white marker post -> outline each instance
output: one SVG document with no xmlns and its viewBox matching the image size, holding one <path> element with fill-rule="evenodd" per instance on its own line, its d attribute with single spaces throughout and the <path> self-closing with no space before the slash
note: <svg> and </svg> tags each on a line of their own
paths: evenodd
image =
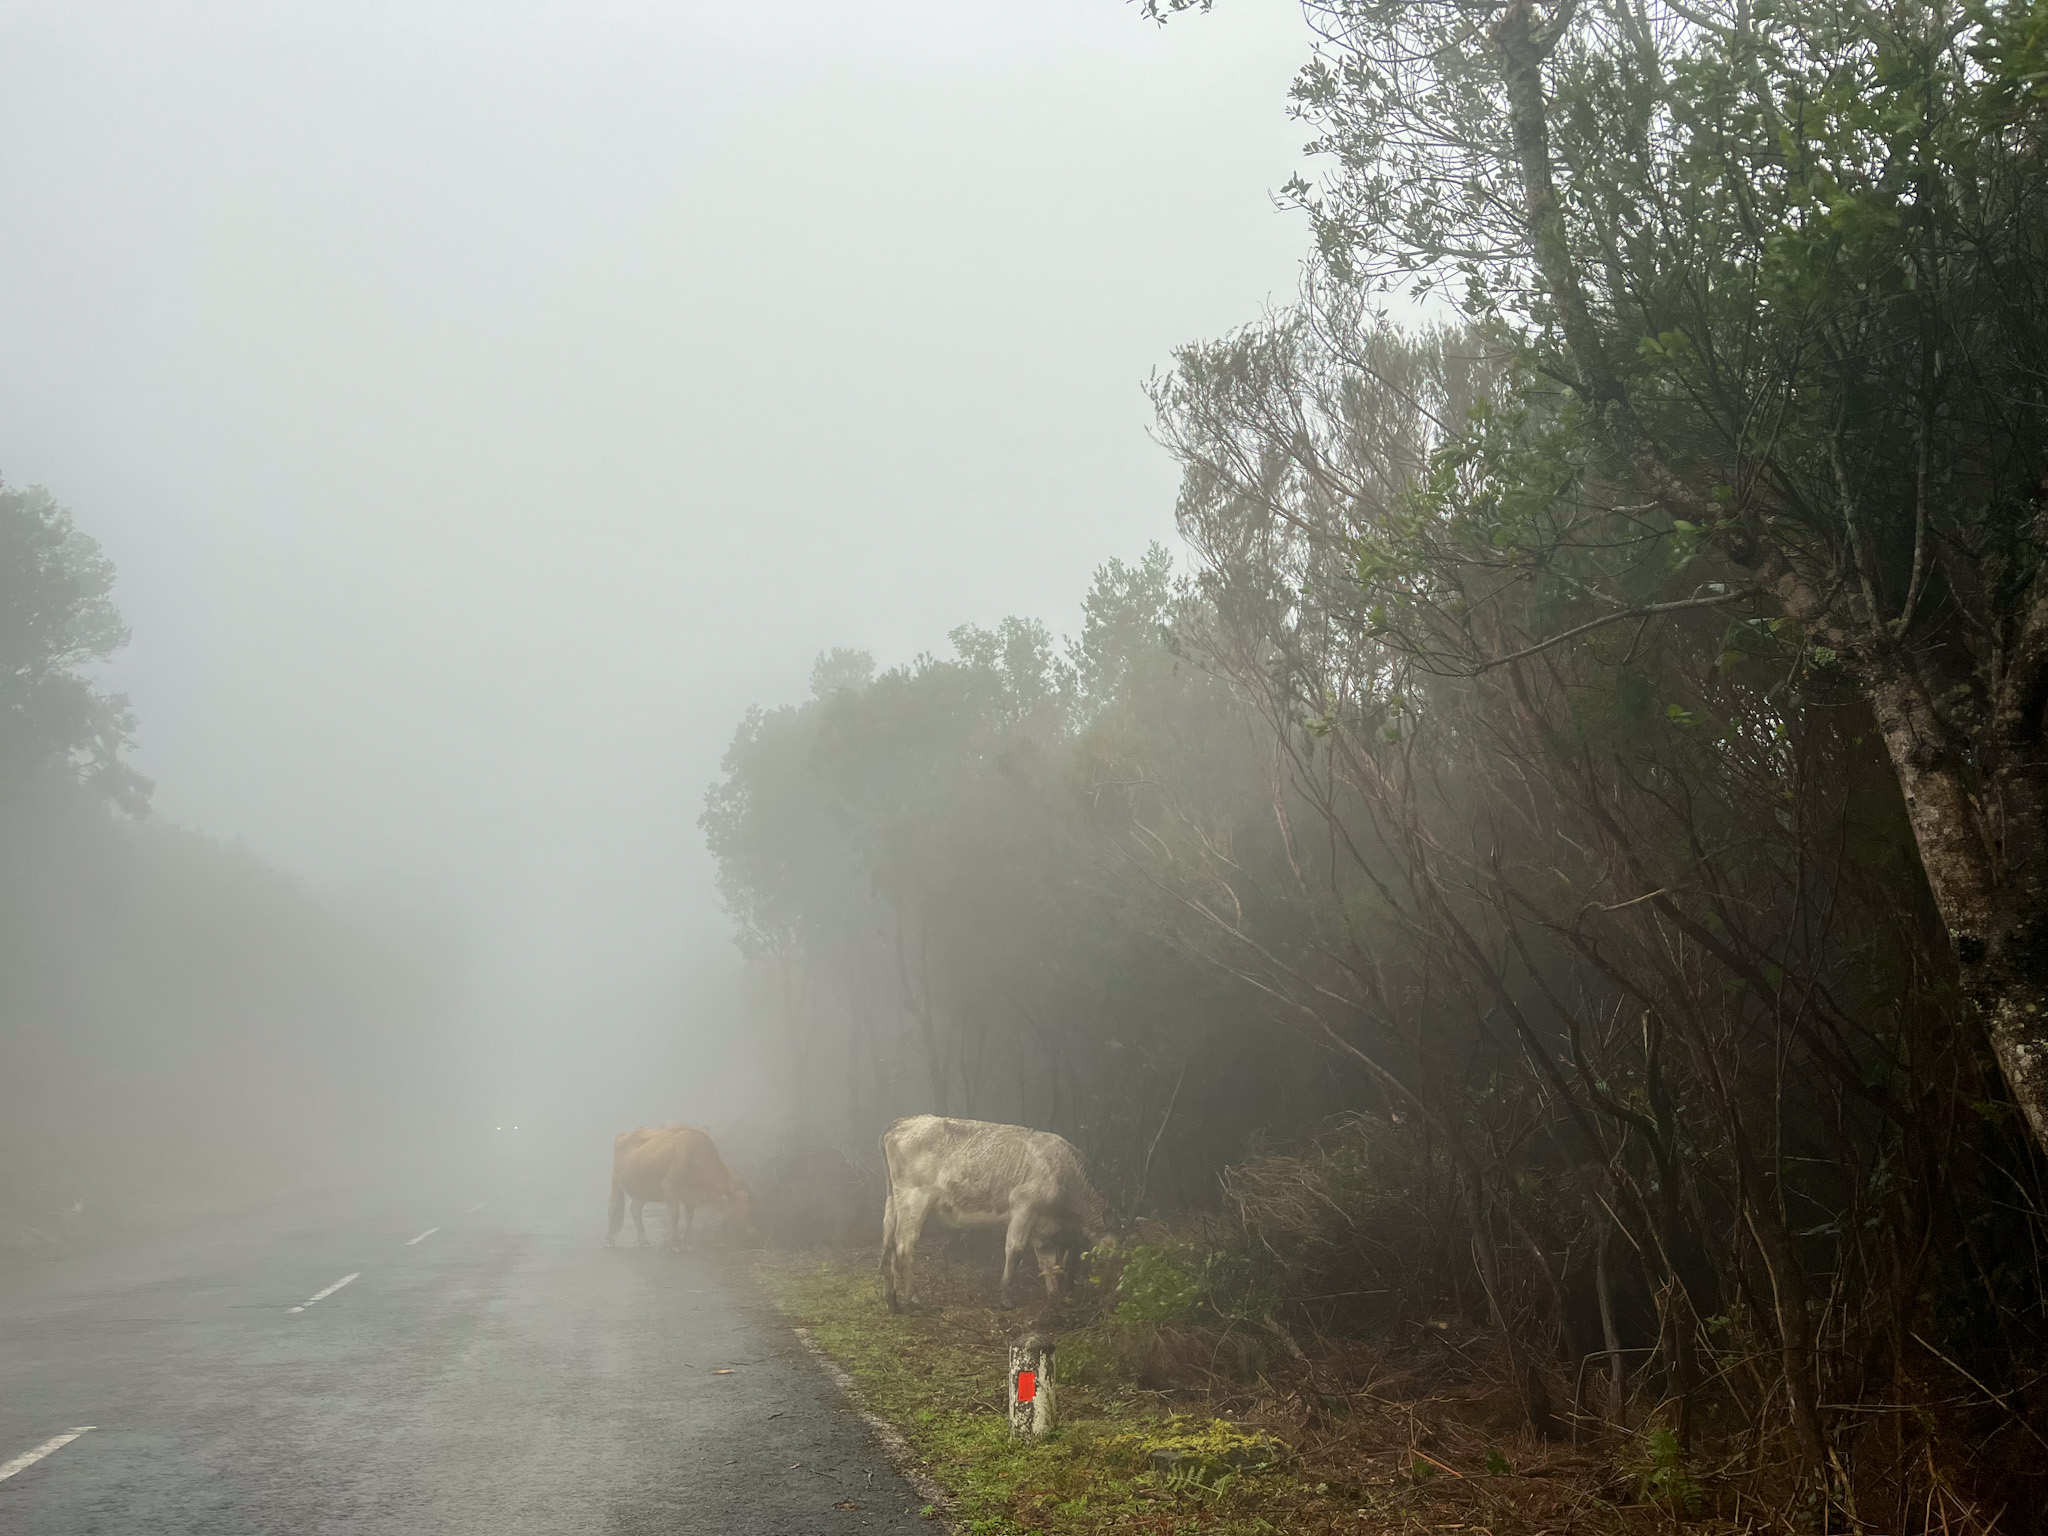
<svg viewBox="0 0 2048 1536">
<path fill-rule="evenodd" d="M 1055 1429 L 1054 1341 L 1032 1332 L 1011 1344 L 1009 1368 L 1009 1421 L 1013 1437 L 1043 1437 Z"/>
</svg>

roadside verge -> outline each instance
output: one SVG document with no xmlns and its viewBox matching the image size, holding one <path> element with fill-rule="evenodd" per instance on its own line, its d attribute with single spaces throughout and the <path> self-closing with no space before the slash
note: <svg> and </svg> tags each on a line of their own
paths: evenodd
<svg viewBox="0 0 2048 1536">
<path fill-rule="evenodd" d="M 1060 1382 L 1062 1427 L 1044 1442 L 1019 1442 L 1009 1435 L 1004 1401 L 1008 1339 L 1032 1325 L 1030 1316 L 985 1305 L 986 1277 L 939 1263 L 924 1266 L 934 1303 L 896 1317 L 883 1307 L 870 1263 L 854 1256 L 768 1254 L 753 1259 L 753 1281 L 854 1405 L 927 1503 L 927 1515 L 968 1536 L 1091 1536 L 1112 1531 L 1213 1532 L 1218 1536 L 1325 1528 L 1337 1511 L 1289 1470 L 1284 1446 L 1269 1436 L 1219 1417 L 1171 1413 L 1160 1397 L 1118 1383 L 1081 1327 L 1066 1333 Z"/>
</svg>

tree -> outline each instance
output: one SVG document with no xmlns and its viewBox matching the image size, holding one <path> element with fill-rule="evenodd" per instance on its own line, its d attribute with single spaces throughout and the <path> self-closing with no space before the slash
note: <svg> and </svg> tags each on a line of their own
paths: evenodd
<svg viewBox="0 0 2048 1536">
<path fill-rule="evenodd" d="M 1171 1210 L 1228 1202 L 1247 1247 L 1224 1256 L 1256 1325 L 1342 1332 L 1452 1305 L 1493 1325 L 1535 1428 L 1557 1434 L 1567 1411 L 1630 1426 L 1652 1411 L 1763 1479 L 1794 1468 L 1864 1508 L 1916 1509 L 1920 1466 L 2026 1464 L 2023 1393 L 2040 1356 L 2038 1187 L 1956 1016 L 1954 977 L 1869 710 L 1831 667 L 1786 676 L 1801 650 L 1747 600 L 1677 607 L 1556 639 L 1610 610 L 1582 586 L 1648 606 L 1727 575 L 1704 541 L 1674 567 L 1668 537 L 1631 541 L 1563 411 L 1466 334 L 1346 330 L 1328 305 L 1185 350 L 1158 390 L 1162 435 L 1185 465 L 1178 514 L 1195 575 L 1179 579 L 1162 553 L 1100 570 L 1063 663 L 1039 625 L 960 631 L 953 649 L 748 718 L 712 802 L 751 821 L 738 843 L 707 815 L 737 916 L 803 910 L 789 942 L 815 974 L 864 978 L 817 988 L 816 1056 L 850 1063 L 804 1114 L 861 1147 L 891 1114 L 933 1108 L 1054 1128 L 1080 1142 L 1116 1197 Z M 1304 1194 L 1300 1160 L 1273 1163 L 1300 1227 L 1263 1226 L 1248 1154 L 1301 1142 L 1335 1148 L 1336 1183 Z M 1892 1411 L 1950 1359 L 1999 1396 L 1958 1432 Z M 791 904 L 828 846 L 844 881 L 829 903 Z"/>
<path fill-rule="evenodd" d="M 1368 290 L 1439 294 L 1486 333 L 1556 408 L 1537 413 L 1557 496 L 1628 511 L 1630 548 L 1660 547 L 1677 565 L 1704 548 L 1731 578 L 1721 587 L 1632 595 L 1591 587 L 1572 629 L 1645 620 L 1678 604 L 1758 603 L 1791 640 L 1801 667 L 1840 670 L 1872 710 L 1972 1009 L 2038 1145 L 2048 1145 L 2048 590 L 2042 576 L 2048 431 L 2048 96 L 2040 0 L 1952 5 L 1943 0 L 1706 0 L 1314 0 L 1323 44 L 1296 93 L 1336 166 L 1318 188 L 1296 182 L 1333 276 Z M 1462 464 L 1470 480 L 1525 501 L 1530 443 Z M 1526 570 L 1542 568 L 1562 547 L 1509 537 Z M 1578 544 L 1593 530 L 1560 516 Z"/>
<path fill-rule="evenodd" d="M 1709 1319 L 1735 1298 L 1769 1298 L 1756 1343 L 1778 1352 L 1802 1463 L 1818 1477 L 1830 1466 L 1825 1403 L 1857 1397 L 1856 1349 L 1910 1350 L 1911 1330 L 1870 1298 L 1919 1286 L 1926 1261 L 1856 1244 L 1823 1258 L 1797 1212 L 1865 1206 L 1903 1160 L 1926 1172 L 1891 1232 L 1947 1226 L 1952 1183 L 2004 1178 L 2017 1147 L 1958 1122 L 1956 1098 L 1983 1100 L 1945 969 L 1924 959 L 1942 941 L 1927 891 L 1909 872 L 1914 844 L 1865 704 L 1764 620 L 1702 540 L 1682 549 L 1606 497 L 1567 411 L 1514 367 L 1486 368 L 1478 335 L 1401 336 L 1312 293 L 1314 306 L 1182 353 L 1155 389 L 1161 435 L 1186 466 L 1178 519 L 1198 557 L 1208 613 L 1184 638 L 1258 710 L 1277 749 L 1276 816 L 1290 840 L 1285 863 L 1265 870 L 1230 843 L 1206 856 L 1153 834 L 1154 868 L 1225 938 L 1216 958 L 1277 998 L 1435 1130 L 1457 1171 L 1491 1302 L 1520 1254 L 1533 1264 L 1534 1314 L 1496 1303 L 1497 1324 L 1530 1355 L 1584 1356 L 1571 1319 L 1572 1256 L 1624 1233 L 1659 1299 L 1658 1356 L 1685 1431 Z M 1810 1302 L 1849 1265 L 1871 1276 L 1848 1341 L 1817 1335 Z M 1593 1276 L 1607 1349 L 1617 1349 L 1605 1273 Z M 1581 1187 L 1531 1198 L 1531 1167 Z M 1935 1171 L 1971 1143 L 1970 1173 Z M 1545 1422 L 1545 1394 L 1530 1390 L 1530 1418 Z"/>
<path fill-rule="evenodd" d="M 112 602 L 113 567 L 92 538 L 75 528 L 70 515 L 41 487 L 15 489 L 0 483 L 0 773 L 15 782 L 52 771 L 72 775 L 95 795 L 135 812 L 143 809 L 150 786 L 122 760 L 135 724 L 125 697 L 98 690 L 87 670 L 124 647 L 130 636 Z"/>
<path fill-rule="evenodd" d="M 125 699 L 98 686 L 93 673 L 129 640 L 112 599 L 113 565 L 45 490 L 0 487 L 0 1141 L 0 1246 L 52 1244 L 76 1201 L 131 1214 L 156 1202 L 192 1213 L 284 1189 L 315 1146 L 341 1162 L 459 1122 L 465 1112 L 452 1028 L 461 942 L 443 912 L 395 892 L 342 898 L 310 888 L 235 847 L 143 815 L 149 786 L 124 760 L 135 724 Z"/>
<path fill-rule="evenodd" d="M 1764 1502 L 1917 1529 L 1937 1485 L 1999 1507 L 2036 1470 L 2043 1370 L 2041 1163 L 1998 1083 L 2027 1106 L 2032 747 L 2040 709 L 2002 736 L 2036 601 L 2038 214 L 2042 28 L 2013 9 L 1947 17 L 1799 0 L 1800 14 L 1615 0 L 1332 0 L 1299 99 L 1336 158 L 1327 183 L 1300 187 L 1322 245 L 1300 305 L 1178 356 L 1154 388 L 1161 437 L 1179 459 L 1187 577 L 1159 553 L 1100 571 L 1063 659 L 1041 627 L 1016 621 L 797 707 L 810 743 L 778 805 L 817 804 L 888 923 L 895 1091 L 908 1103 L 1074 1130 L 1092 1157 L 1142 1190 L 1158 1144 L 1175 1204 L 1229 1208 L 1200 1232 L 1256 1325 L 1346 1332 L 1451 1307 L 1487 1324 L 1539 1433 L 1601 1417 L 1702 1442 Z M 1457 323 L 1398 330 L 1384 316 L 1393 287 L 1447 298 Z M 1981 867 L 1947 866 L 1940 795 L 1964 796 Z"/>
</svg>

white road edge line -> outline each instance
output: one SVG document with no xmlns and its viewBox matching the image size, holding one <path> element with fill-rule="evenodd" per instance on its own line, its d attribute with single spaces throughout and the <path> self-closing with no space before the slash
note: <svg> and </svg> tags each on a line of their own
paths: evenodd
<svg viewBox="0 0 2048 1536">
<path fill-rule="evenodd" d="M 313 1295 L 304 1304 L 287 1309 L 292 1313 L 299 1313 L 329 1296 L 361 1276 L 359 1271 L 348 1275 Z"/>
<path fill-rule="evenodd" d="M 849 1374 L 817 1343 L 808 1328 L 796 1327 L 792 1331 L 875 1435 L 889 1461 L 919 1495 L 928 1501 L 944 1530 L 959 1531 L 953 1497 L 924 1469 L 901 1434 L 867 1406 L 866 1398 Z"/>
<path fill-rule="evenodd" d="M 30 1450 L 0 1465 L 0 1482 L 8 1479 L 93 1429 L 97 1426 L 79 1426 L 53 1437 Z"/>
<path fill-rule="evenodd" d="M 476 1204 L 468 1208 L 463 1214 L 472 1214 L 482 1209 L 489 1202 L 485 1201 L 481 1201 Z"/>
<path fill-rule="evenodd" d="M 407 1241 L 405 1245 L 410 1246 L 416 1245 L 441 1230 L 439 1225 L 428 1229 L 417 1236 Z"/>
</svg>

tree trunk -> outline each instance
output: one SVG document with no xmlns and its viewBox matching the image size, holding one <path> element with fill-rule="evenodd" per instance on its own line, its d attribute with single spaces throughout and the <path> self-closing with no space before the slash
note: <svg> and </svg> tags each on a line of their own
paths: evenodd
<svg viewBox="0 0 2048 1536">
<path fill-rule="evenodd" d="M 897 912 L 895 928 L 895 954 L 899 986 L 904 1006 L 918 1022 L 933 1095 L 933 1112 L 943 1116 L 949 1113 L 947 1092 L 950 1075 L 950 1066 L 942 1046 L 927 990 L 921 998 L 912 985 L 904 952 L 901 913 Z"/>
<path fill-rule="evenodd" d="M 1867 690 L 1901 790 L 1926 877 L 1958 960 L 1964 993 L 1978 1017 L 2015 1104 L 2024 1116 L 2036 1146 L 2048 1152 L 2048 920 L 2048 795 L 2044 795 L 2045 770 L 2031 741 L 1986 747 L 2000 756 L 1979 779 L 1986 787 L 1982 802 L 1970 789 L 1971 773 L 1915 681 L 1901 669 L 1873 678 Z"/>
<path fill-rule="evenodd" d="M 1763 1189 L 1751 1189 L 1744 1193 L 1745 1219 L 1761 1249 L 1771 1283 L 1784 1372 L 1795 1435 L 1812 1475 L 1825 1478 L 1828 1464 L 1827 1446 L 1819 1420 L 1811 1320 L 1808 1307 L 1808 1290 L 1803 1262 L 1777 1211 L 1763 1204 L 1768 1197 Z"/>
<path fill-rule="evenodd" d="M 787 1064 L 792 1104 L 796 1109 L 799 1124 L 808 1124 L 812 1113 L 809 1067 L 815 1024 L 814 983 L 807 961 L 784 947 L 777 947 L 776 963 L 789 1060 Z M 813 1029 L 805 1030 L 803 998 L 811 993 L 810 1011 Z M 792 981 L 792 971 L 800 972 L 801 981 Z"/>
<path fill-rule="evenodd" d="M 1581 373 L 1579 392 L 1610 431 L 1619 424 L 1610 417 L 1630 414 L 1627 396 L 1603 345 L 1572 260 L 1551 160 L 1543 66 L 1563 32 L 1560 19 L 1540 31 L 1530 0 L 1511 0 L 1493 24 L 1492 37 L 1508 107 L 1511 146 L 1522 185 L 1522 214 L 1533 255 L 1568 348 Z"/>
<path fill-rule="evenodd" d="M 1468 1192 L 1467 1207 L 1474 1261 L 1487 1297 L 1489 1314 L 1502 1339 L 1529 1424 L 1539 1437 L 1548 1440 L 1560 1437 L 1546 1385 L 1534 1361 L 1521 1349 L 1503 1290 L 1504 1279 L 1498 1262 L 1499 1252 L 1492 1233 L 1481 1188 L 1475 1183 Z"/>
<path fill-rule="evenodd" d="M 1612 1218 L 1603 1213 L 1600 1218 L 1599 1232 L 1595 1252 L 1595 1288 L 1611 1385 L 1610 1419 L 1618 1427 L 1626 1428 L 1626 1396 L 1627 1368 L 1613 1301 L 1613 1293 L 1608 1257 L 1614 1226 Z"/>
</svg>

